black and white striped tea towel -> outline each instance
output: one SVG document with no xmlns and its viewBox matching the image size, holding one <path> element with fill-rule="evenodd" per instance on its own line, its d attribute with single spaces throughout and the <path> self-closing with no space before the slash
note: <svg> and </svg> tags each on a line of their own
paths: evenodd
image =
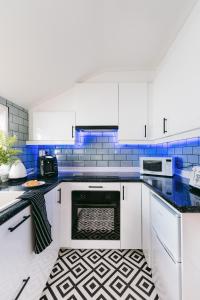
<svg viewBox="0 0 200 300">
<path fill-rule="evenodd" d="M 46 208 L 44 195 L 43 193 L 39 191 L 34 191 L 36 192 L 30 192 L 20 196 L 21 199 L 29 200 L 31 203 L 31 213 L 33 226 L 34 238 L 34 250 L 36 254 L 38 254 L 42 252 L 46 247 L 50 245 L 52 241 L 51 232 L 51 226 L 48 220 Z"/>
</svg>

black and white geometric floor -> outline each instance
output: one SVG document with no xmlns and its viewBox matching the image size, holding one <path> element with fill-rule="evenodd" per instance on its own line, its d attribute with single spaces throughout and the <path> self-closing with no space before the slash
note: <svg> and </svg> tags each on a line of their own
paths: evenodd
<svg viewBox="0 0 200 300">
<path fill-rule="evenodd" d="M 142 252 L 141 250 L 118 250 L 70 249 L 61 249 L 58 258 L 49 278 L 40 300 L 59 300 L 63 299 L 68 300 L 119 300 L 158 300 L 155 289 L 151 276 L 151 271 L 148 267 Z"/>
</svg>

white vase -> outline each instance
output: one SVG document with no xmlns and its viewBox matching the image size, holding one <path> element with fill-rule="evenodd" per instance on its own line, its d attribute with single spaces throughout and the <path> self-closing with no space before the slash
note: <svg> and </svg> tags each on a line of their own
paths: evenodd
<svg viewBox="0 0 200 300">
<path fill-rule="evenodd" d="M 1 182 L 5 182 L 8 181 L 8 177 L 10 168 L 10 165 L 5 164 L 1 164 L 3 165 L 0 165 L 0 180 Z"/>
</svg>

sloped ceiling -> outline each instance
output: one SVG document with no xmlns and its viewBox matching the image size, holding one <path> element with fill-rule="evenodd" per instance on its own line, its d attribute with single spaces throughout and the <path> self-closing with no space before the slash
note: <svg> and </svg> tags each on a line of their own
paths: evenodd
<svg viewBox="0 0 200 300">
<path fill-rule="evenodd" d="M 193 6 L 196 0 L 0 0 L 0 95 L 9 99 L 18 104 L 27 108 L 41 101 L 46 100 L 63 92 L 85 76 L 107 70 L 151 70 L 156 68 Z"/>
</svg>

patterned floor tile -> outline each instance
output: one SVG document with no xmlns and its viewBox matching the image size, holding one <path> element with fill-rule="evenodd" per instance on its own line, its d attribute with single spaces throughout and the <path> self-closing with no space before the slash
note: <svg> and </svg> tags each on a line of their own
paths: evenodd
<svg viewBox="0 0 200 300">
<path fill-rule="evenodd" d="M 159 300 L 151 277 L 151 270 L 147 265 L 142 250 L 106 250 L 102 249 L 98 250 L 94 249 L 61 249 L 57 261 L 53 268 L 40 300 L 91 300 Z"/>
</svg>

